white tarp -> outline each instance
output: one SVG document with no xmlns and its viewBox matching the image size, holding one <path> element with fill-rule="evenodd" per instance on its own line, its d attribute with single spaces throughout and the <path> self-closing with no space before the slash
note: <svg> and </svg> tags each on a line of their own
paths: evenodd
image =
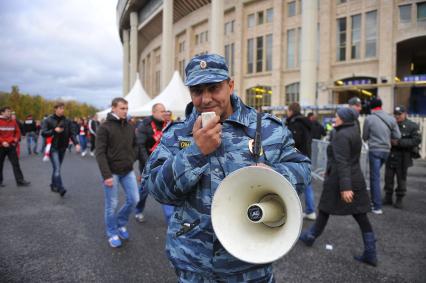
<svg viewBox="0 0 426 283">
<path fill-rule="evenodd" d="M 132 116 L 148 116 L 152 114 L 152 106 L 157 103 L 162 103 L 168 111 L 172 112 L 173 117 L 179 117 L 184 118 L 186 105 L 191 101 L 190 94 L 188 88 L 184 84 L 179 74 L 179 72 L 175 71 L 171 80 L 164 90 L 156 97 L 148 103 L 142 107 L 135 109 L 129 110 L 129 114 Z"/>
<path fill-rule="evenodd" d="M 135 109 L 139 108 L 148 103 L 152 100 L 151 99 L 147 94 L 140 81 L 139 76 L 137 74 L 137 78 L 130 92 L 124 97 L 128 102 L 129 112 L 133 109 Z M 98 119 L 105 119 L 107 115 L 111 110 L 111 108 L 109 108 L 104 110 L 97 113 Z"/>
</svg>

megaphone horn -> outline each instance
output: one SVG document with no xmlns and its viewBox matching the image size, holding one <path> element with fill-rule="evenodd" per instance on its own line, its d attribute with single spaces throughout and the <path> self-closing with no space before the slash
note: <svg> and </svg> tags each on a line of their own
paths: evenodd
<svg viewBox="0 0 426 283">
<path fill-rule="evenodd" d="M 290 182 L 277 172 L 270 168 L 255 166 L 248 166 L 235 171 L 226 177 L 219 185 L 214 195 L 212 203 L 211 216 L 214 231 L 222 245 L 231 255 L 243 261 L 256 264 L 261 264 L 273 262 L 289 252 L 297 241 L 302 227 L 302 209 L 298 195 Z"/>
</svg>

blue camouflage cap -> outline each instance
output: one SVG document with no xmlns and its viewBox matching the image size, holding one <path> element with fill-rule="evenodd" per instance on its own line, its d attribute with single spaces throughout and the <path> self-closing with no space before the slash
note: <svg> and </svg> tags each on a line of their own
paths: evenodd
<svg viewBox="0 0 426 283">
<path fill-rule="evenodd" d="M 202 55 L 196 56 L 190 60 L 185 69 L 185 76 L 186 74 L 185 85 L 188 86 L 192 86 L 201 84 L 221 82 L 229 78 L 228 67 L 226 63 L 225 58 L 219 55 L 215 54 L 206 54 Z"/>
</svg>

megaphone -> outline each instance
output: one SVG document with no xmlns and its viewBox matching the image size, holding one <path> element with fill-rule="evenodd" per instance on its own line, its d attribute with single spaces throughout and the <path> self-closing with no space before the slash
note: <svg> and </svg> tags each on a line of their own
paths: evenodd
<svg viewBox="0 0 426 283">
<path fill-rule="evenodd" d="M 256 166 L 250 166 L 236 170 L 226 177 L 220 184 L 214 195 L 211 210 L 211 218 L 214 231 L 222 245 L 231 255 L 245 262 L 256 264 L 263 264 L 273 262 L 288 253 L 297 241 L 302 227 L 302 209 L 298 195 L 289 181 L 273 169 Z"/>
</svg>

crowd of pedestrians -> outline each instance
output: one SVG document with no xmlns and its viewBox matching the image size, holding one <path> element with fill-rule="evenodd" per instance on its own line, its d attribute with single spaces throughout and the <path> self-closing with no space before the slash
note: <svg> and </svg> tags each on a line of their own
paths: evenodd
<svg viewBox="0 0 426 283">
<path fill-rule="evenodd" d="M 162 205 L 166 223 L 172 226 L 179 225 L 173 214 L 192 213 L 188 218 L 194 217 L 210 205 L 211 198 L 198 194 L 205 191 L 211 192 L 212 177 L 207 178 L 203 172 L 222 157 L 211 158 L 212 153 L 219 149 L 223 138 L 230 137 L 232 143 L 244 140 L 245 132 L 239 130 L 239 126 L 252 127 L 246 117 L 256 116 L 255 110 L 244 105 L 238 97 L 232 94 L 233 82 L 227 75 L 226 66 L 221 56 L 207 56 L 195 59 L 186 71 L 189 77 L 186 82 L 190 89 L 192 102 L 186 109 L 187 120 L 172 122 L 171 114 L 161 102 L 152 106 L 152 115 L 139 121 L 128 118 L 128 102 L 123 98 L 115 98 L 105 121 L 99 122 L 96 116 L 71 120 L 64 116 L 65 106 L 62 102 L 55 104 L 52 114 L 40 122 L 28 115 L 22 123 L 14 118 L 10 107 L 1 107 L 0 112 L 0 186 L 3 186 L 3 166 L 6 155 L 11 162 L 17 185 L 23 187 L 31 184 L 24 179 L 19 162 L 21 136 L 26 136 L 28 156 L 43 153 L 52 163 L 51 191 L 63 197 L 67 191 L 61 179 L 61 167 L 67 149 L 71 151 L 72 147 L 83 157 L 87 155 L 95 156 L 101 173 L 105 207 L 104 216 L 106 234 L 109 245 L 114 248 L 122 246 L 124 241 L 129 239 L 128 222 L 133 212 L 138 222 L 145 222 L 144 210 L 149 191 Z M 377 239 L 367 214 L 383 215 L 382 205 L 391 205 L 399 209 L 403 209 L 403 198 L 407 192 L 407 171 L 417 157 L 421 138 L 418 125 L 407 118 L 407 109 L 403 106 L 396 106 L 392 115 L 383 111 L 381 98 L 375 97 L 369 101 L 369 112 L 361 126 L 359 116 L 363 109 L 362 101 L 357 97 L 352 97 L 345 106 L 336 110 L 333 124 L 322 124 L 319 117 L 313 112 L 303 115 L 301 105 L 295 102 L 289 105 L 284 122 L 268 114 L 262 118 L 266 121 L 267 129 L 286 141 L 282 149 L 290 152 L 295 159 L 286 174 L 294 174 L 292 181 L 300 197 L 304 197 L 305 202 L 304 218 L 315 222 L 302 233 L 299 240 L 310 247 L 324 231 L 330 215 L 352 215 L 360 228 L 364 246 L 363 253 L 354 259 L 375 266 L 379 263 L 376 248 Z M 319 201 L 315 203 L 314 190 L 306 164 L 311 156 L 313 139 L 328 139 L 326 172 Z M 176 233 L 169 237 L 168 248 L 172 262 L 177 266 L 178 276 L 198 278 L 195 271 L 182 270 L 196 255 L 191 255 L 184 264 L 176 258 L 177 245 L 187 245 L 185 236 L 178 238 Z M 205 109 L 209 109 L 221 114 L 213 124 L 203 129 L 198 114 Z M 360 165 L 361 149 L 364 145 L 368 148 L 370 192 Z M 124 204 L 118 209 L 120 185 L 126 194 Z M 212 68 L 212 76 L 202 77 L 199 68 Z M 382 198 L 381 169 L 385 165 L 384 197 Z M 262 269 L 264 278 L 273 278 L 270 267 Z M 234 161 L 247 158 L 238 151 L 228 153 L 235 156 Z M 222 170 L 229 169 L 234 163 L 223 165 L 219 162 L 218 167 Z M 198 262 L 201 268 L 208 266 L 209 255 L 204 262 Z M 222 172 L 215 180 L 223 179 L 229 172 Z M 202 224 L 207 227 L 209 223 L 203 213 Z M 139 171 L 135 174 L 134 163 L 138 159 Z M 223 122 L 228 118 L 234 122 L 229 125 Z M 191 194 L 194 187 L 199 189 L 196 194 Z M 278 130 L 287 127 L 289 133 Z M 235 262 L 235 268 L 240 268 L 240 262 Z M 277 157 L 282 164 L 289 162 Z M 42 148 L 37 147 L 41 138 Z M 208 173 L 216 174 L 220 169 Z M 265 164 L 273 168 L 275 164 Z M 185 248 L 192 249 L 192 244 Z M 204 231 L 206 237 L 211 235 Z"/>
</svg>

